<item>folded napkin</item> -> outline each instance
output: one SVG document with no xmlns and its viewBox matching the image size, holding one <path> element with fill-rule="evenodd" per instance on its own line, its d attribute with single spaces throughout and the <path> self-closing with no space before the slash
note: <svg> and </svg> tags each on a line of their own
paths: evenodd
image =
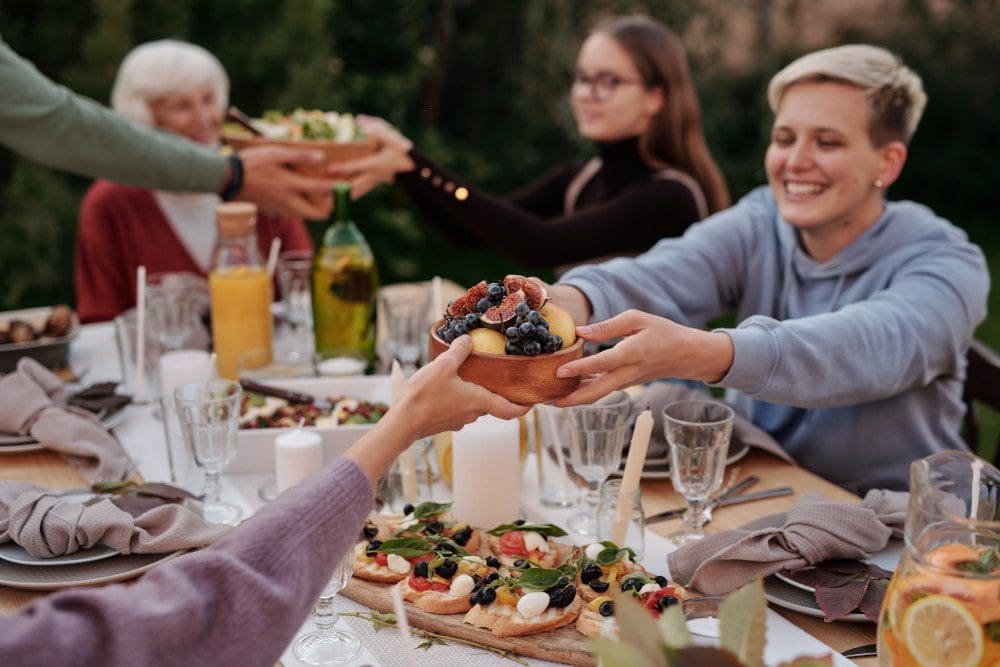
<svg viewBox="0 0 1000 667">
<path fill-rule="evenodd" d="M 647 458 L 666 458 L 669 454 L 669 447 L 665 437 L 663 413 L 664 408 L 671 403 L 684 400 L 701 400 L 712 399 L 706 393 L 694 390 L 678 382 L 657 382 L 647 386 L 645 390 L 632 398 L 632 407 L 631 424 L 644 409 L 648 408 L 653 412 L 654 426 L 647 453 Z M 735 413 L 732 436 L 733 441 L 758 448 L 792 464 L 793 459 L 771 436 L 738 413 Z"/>
<path fill-rule="evenodd" d="M 20 358 L 16 371 L 0 378 L 0 432 L 29 435 L 44 445 L 65 455 L 90 482 L 121 479 L 129 468 L 131 460 L 119 442 L 105 430 L 96 417 L 87 411 L 65 405 L 66 390 L 60 379 L 32 358 Z"/>
<path fill-rule="evenodd" d="M 828 502 L 816 494 L 806 494 L 800 503 L 789 511 L 783 526 L 756 530 L 736 529 L 712 535 L 670 553 L 667 559 L 671 579 L 711 595 L 723 594 L 755 579 L 770 575 L 784 568 L 795 570 L 829 559 L 862 559 L 884 549 L 890 537 L 899 534 L 904 521 L 909 497 L 909 493 L 872 489 L 859 506 Z"/>
<path fill-rule="evenodd" d="M 139 553 L 163 553 L 211 544 L 230 529 L 226 526 L 209 524 L 180 503 L 166 503 L 147 510 L 134 517 L 114 504 L 110 498 L 104 498 L 91 505 L 65 501 L 53 491 L 24 482 L 0 481 L 0 544 L 12 541 L 23 547 L 32 555 L 39 558 L 48 558 L 72 553 L 101 543 L 124 554 Z"/>
</svg>

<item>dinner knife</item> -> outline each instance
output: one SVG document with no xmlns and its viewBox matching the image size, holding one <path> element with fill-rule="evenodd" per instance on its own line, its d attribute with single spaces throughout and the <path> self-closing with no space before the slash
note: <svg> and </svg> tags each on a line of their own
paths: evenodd
<svg viewBox="0 0 1000 667">
<path fill-rule="evenodd" d="M 240 384 L 243 389 L 249 391 L 286 400 L 291 404 L 310 404 L 322 410 L 329 410 L 334 406 L 328 401 L 303 392 L 298 392 L 269 385 L 248 379 L 241 379 Z"/>
<path fill-rule="evenodd" d="M 780 487 L 778 488 L 738 495 L 734 495 L 724 498 L 720 498 L 710 507 L 723 507 L 747 502 L 788 495 L 795 493 L 791 487 Z M 665 511 L 646 518 L 645 522 L 647 525 L 651 523 L 672 519 L 682 516 L 687 509 L 686 506 Z"/>
</svg>

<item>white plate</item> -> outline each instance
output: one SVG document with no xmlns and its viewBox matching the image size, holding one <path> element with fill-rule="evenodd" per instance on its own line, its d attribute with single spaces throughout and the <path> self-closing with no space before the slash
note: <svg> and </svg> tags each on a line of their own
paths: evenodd
<svg viewBox="0 0 1000 667">
<path fill-rule="evenodd" d="M 665 462 L 656 461 L 647 459 L 644 466 L 641 478 L 645 480 L 659 480 L 670 479 L 670 470 L 669 459 Z M 746 456 L 750 449 L 750 446 L 744 443 L 739 443 L 733 442 L 730 447 L 729 454 L 726 460 L 726 465 L 730 465 Z M 625 462 L 623 461 L 619 469 L 611 473 L 611 477 L 622 477 Z"/>
<path fill-rule="evenodd" d="M 116 550 L 101 544 L 88 549 L 82 549 L 70 554 L 48 558 L 38 558 L 32 555 L 25 549 L 16 543 L 11 542 L 0 545 L 0 560 L 16 564 L 32 566 L 48 566 L 69 565 L 93 562 L 109 558 L 119 554 Z"/>
<path fill-rule="evenodd" d="M 28 435 L 10 435 L 0 434 L 0 454 L 26 452 L 44 449 L 44 445 Z M 107 430 L 114 428 L 123 421 L 128 404 L 111 415 L 103 418 L 100 420 L 103 427 Z"/>
<path fill-rule="evenodd" d="M 768 601 L 778 606 L 819 618 L 824 618 L 825 615 L 815 600 L 815 589 L 778 574 L 764 578 L 765 596 Z M 889 571 L 894 570 L 901 556 L 904 545 L 903 540 L 892 538 L 884 550 L 863 561 L 875 564 Z M 752 521 L 741 528 L 751 530 L 782 526 L 787 515 L 781 513 Z M 853 622 L 873 622 L 862 613 L 852 613 L 837 620 Z"/>
<path fill-rule="evenodd" d="M 29 590 L 57 590 L 70 587 L 104 584 L 134 578 L 158 564 L 183 554 L 184 550 L 164 554 L 122 555 L 94 562 L 48 567 L 37 567 L 0 561 L 0 585 Z"/>
</svg>

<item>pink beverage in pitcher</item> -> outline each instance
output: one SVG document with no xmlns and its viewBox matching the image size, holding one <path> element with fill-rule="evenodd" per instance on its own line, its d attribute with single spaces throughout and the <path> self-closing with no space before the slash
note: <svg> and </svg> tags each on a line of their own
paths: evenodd
<svg viewBox="0 0 1000 667">
<path fill-rule="evenodd" d="M 932 666 L 967 667 L 1000 665 L 1000 494 L 1000 471 L 966 452 L 944 452 L 916 461 L 911 466 L 911 495 L 906 524 L 906 547 L 886 593 L 878 624 L 878 650 L 880 666 Z"/>
</svg>

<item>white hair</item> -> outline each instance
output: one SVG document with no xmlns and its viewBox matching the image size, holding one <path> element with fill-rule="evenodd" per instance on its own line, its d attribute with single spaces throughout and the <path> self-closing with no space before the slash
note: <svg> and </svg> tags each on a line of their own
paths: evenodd
<svg viewBox="0 0 1000 667">
<path fill-rule="evenodd" d="M 768 99 L 771 109 L 776 112 L 786 90 L 796 83 L 811 80 L 826 80 L 837 81 L 862 88 L 872 107 L 870 134 L 874 145 L 884 145 L 887 141 L 898 140 L 908 143 L 916 130 L 927 101 L 920 77 L 889 51 L 879 47 L 863 44 L 853 44 L 817 51 L 798 58 L 776 74 L 768 85 Z"/>
<path fill-rule="evenodd" d="M 121 115 L 136 122 L 150 126 L 154 124 L 149 104 L 152 100 L 169 94 L 184 93 L 203 86 L 212 86 L 221 113 L 228 107 L 229 81 L 225 71 L 218 59 L 202 47 L 189 43 L 170 39 L 150 42 L 140 45 L 128 53 L 120 65 L 111 95 L 111 103 L 114 110 Z"/>
</svg>

